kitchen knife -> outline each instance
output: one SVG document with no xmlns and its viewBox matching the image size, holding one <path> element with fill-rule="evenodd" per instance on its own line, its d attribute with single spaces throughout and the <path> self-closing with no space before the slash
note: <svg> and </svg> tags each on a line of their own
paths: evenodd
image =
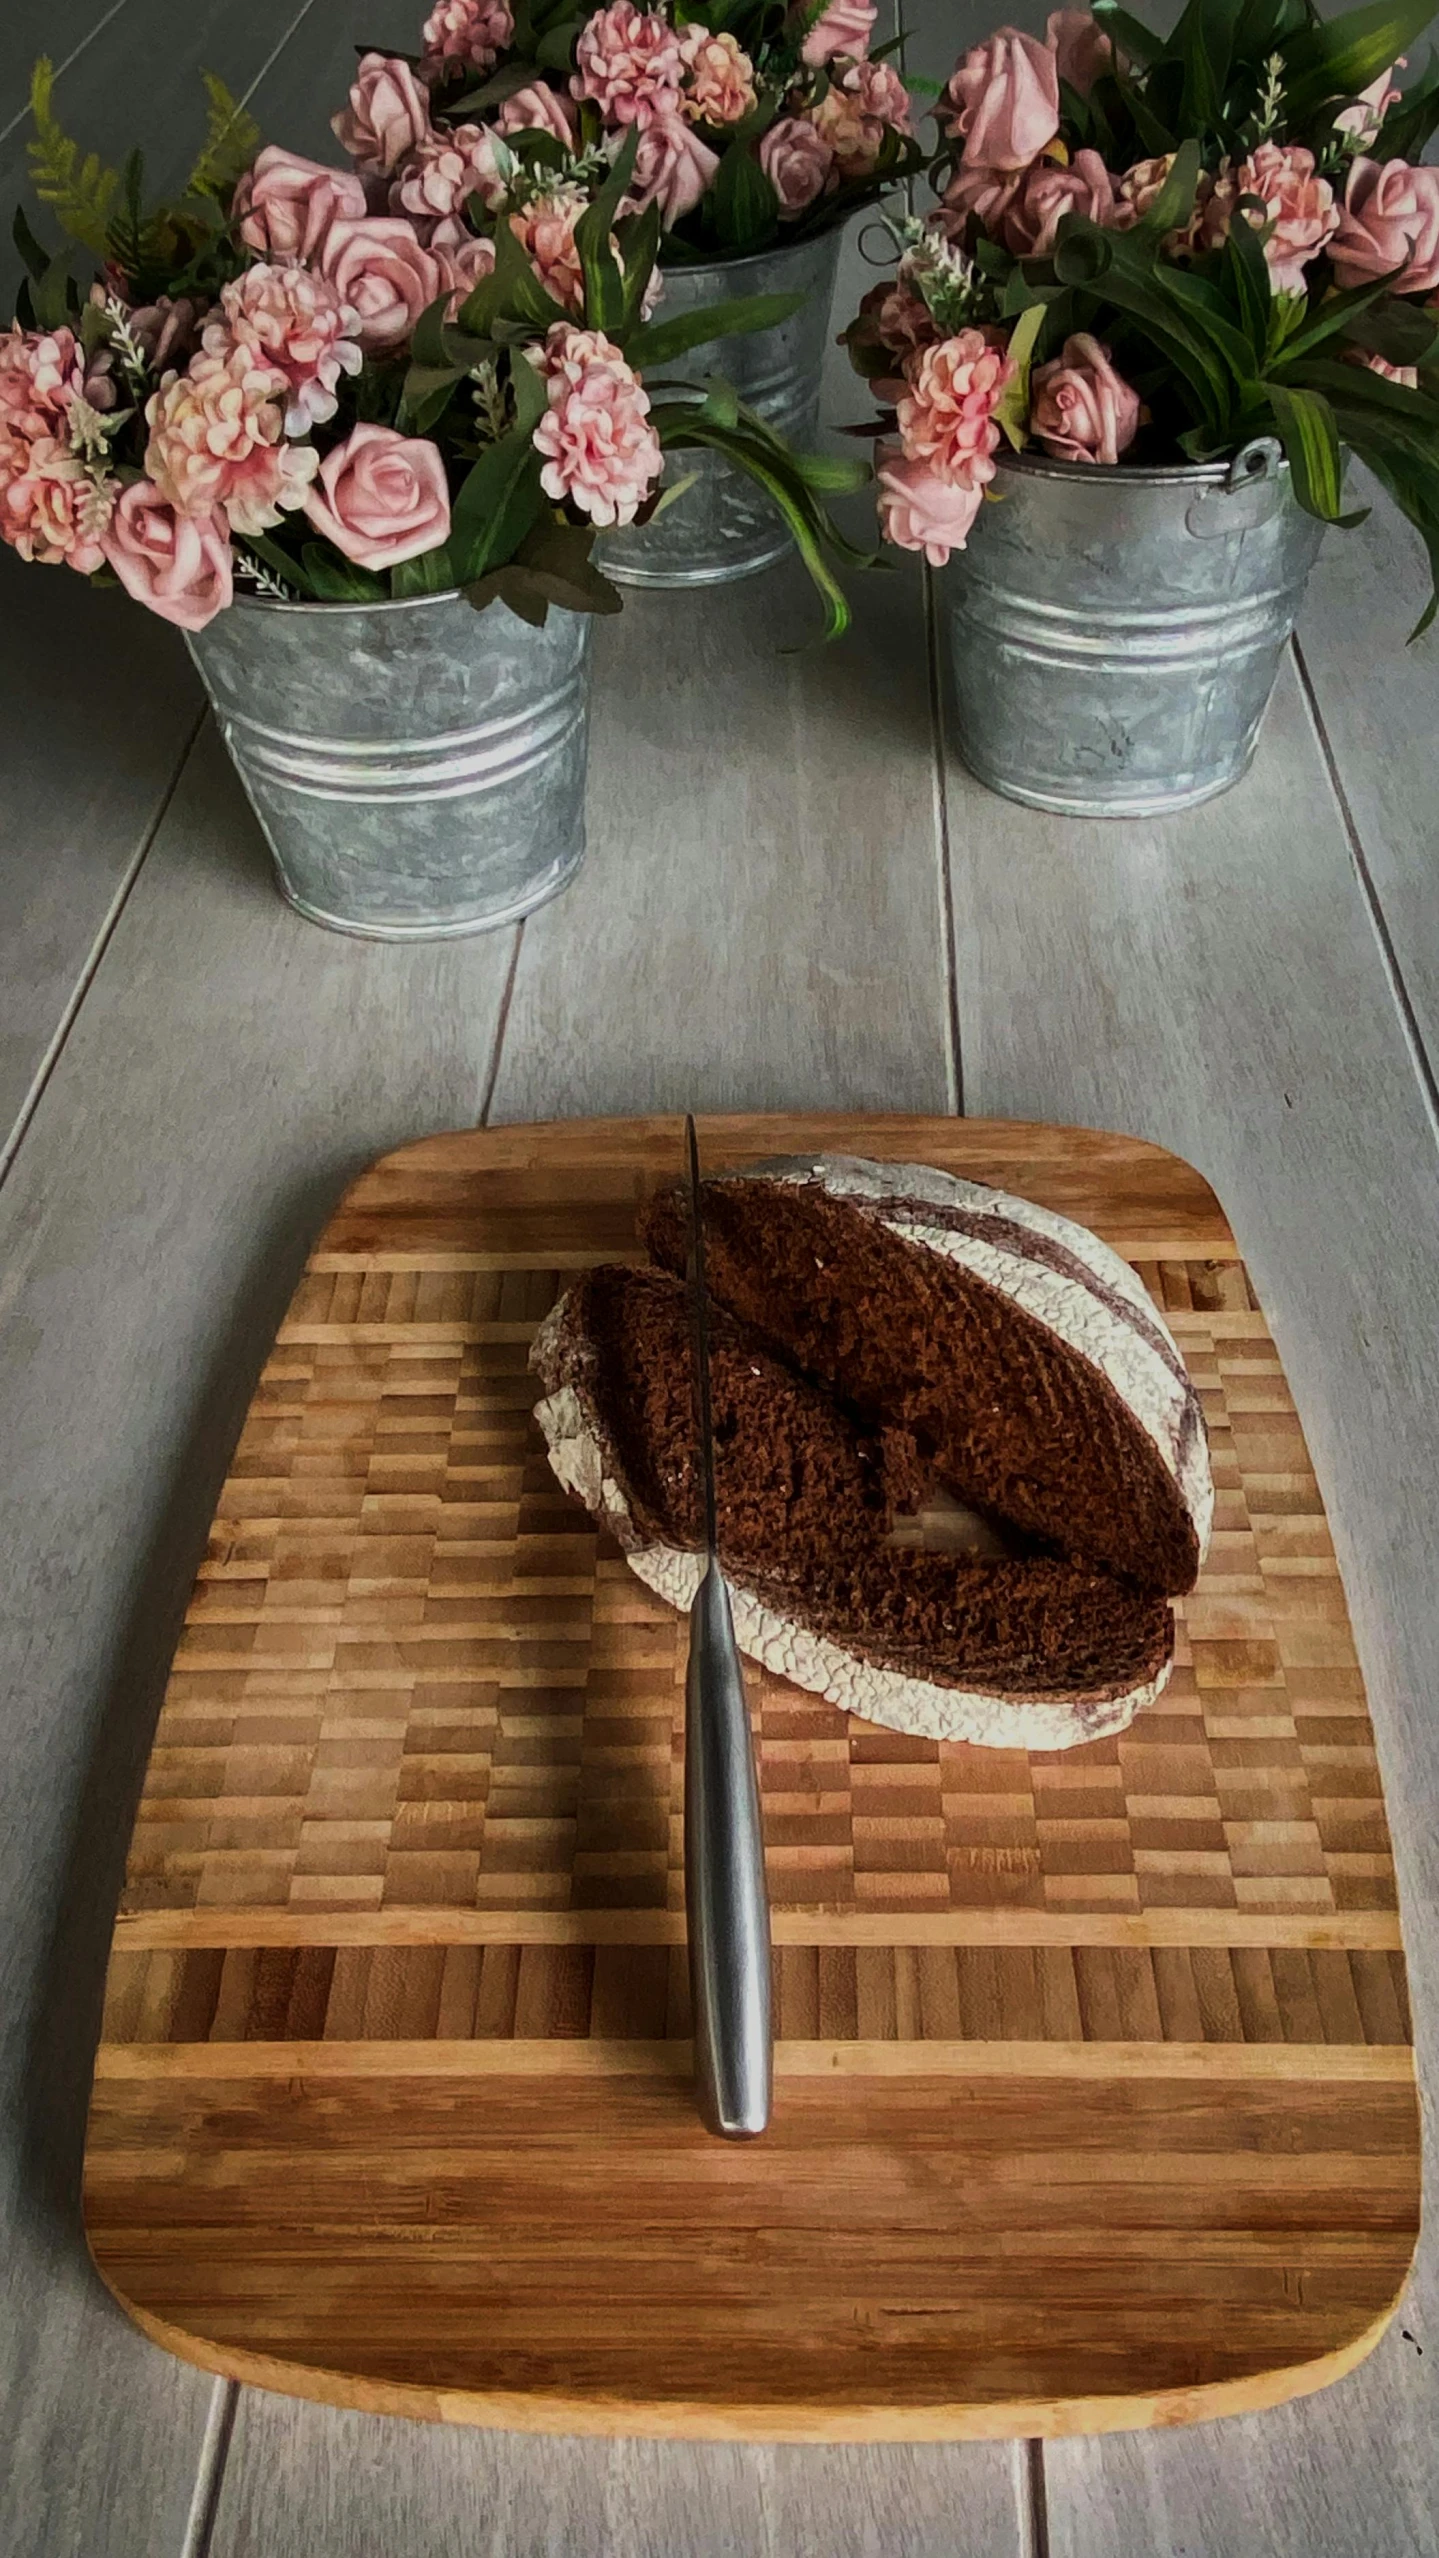
<svg viewBox="0 0 1439 2558">
<path fill-rule="evenodd" d="M 704 1570 L 691 1610 L 686 1693 L 684 1862 L 696 2087 L 702 2114 L 711 2131 L 731 2139 L 754 2137 L 768 2126 L 772 2089 L 771 1945 L 761 1812 L 748 1710 L 729 1597 L 719 1559 L 702 1205 L 696 1132 L 692 1115 L 686 1122 L 690 1217 L 688 1278 L 703 1506 Z"/>
</svg>

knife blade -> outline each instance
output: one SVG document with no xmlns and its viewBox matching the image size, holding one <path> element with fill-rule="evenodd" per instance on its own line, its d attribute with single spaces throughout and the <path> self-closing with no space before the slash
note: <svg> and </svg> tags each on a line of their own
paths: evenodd
<svg viewBox="0 0 1439 2558">
<path fill-rule="evenodd" d="M 684 1861 L 696 2089 L 704 2121 L 719 2137 L 754 2138 L 769 2122 L 772 2092 L 771 1947 L 761 1810 L 749 1715 L 729 1596 L 718 1553 L 714 1438 L 700 1169 L 695 1119 L 686 1117 L 690 1247 L 687 1272 L 705 1545 L 702 1577 L 690 1612 L 686 1691 Z"/>
</svg>

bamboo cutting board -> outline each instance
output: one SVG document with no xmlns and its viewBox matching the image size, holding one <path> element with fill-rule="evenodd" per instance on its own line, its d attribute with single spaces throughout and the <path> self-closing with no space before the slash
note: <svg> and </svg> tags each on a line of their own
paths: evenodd
<svg viewBox="0 0 1439 2558">
<path fill-rule="evenodd" d="M 570 1271 L 636 1252 L 635 1204 L 681 1165 L 678 1120 L 565 1124 L 444 1136 L 383 1160 L 350 1191 L 313 1254 L 258 1390 L 222 1496 L 159 1722 L 117 1920 L 85 2162 L 89 2241 L 105 2279 L 148 2333 L 203 2367 L 358 2408 L 541 2429 L 837 2440 L 1057 2433 L 1258 2409 L 1338 2377 L 1375 2343 L 1406 2275 L 1419 2221 L 1418 2123 L 1392 1865 L 1372 1732 L 1321 1500 L 1266 1321 L 1208 1186 L 1160 1149 L 1088 1132 L 973 1120 L 724 1118 L 701 1125 L 708 1168 L 814 1147 L 922 1160 L 1014 1190 L 1090 1224 L 1136 1264 L 1177 1335 L 1209 1413 L 1218 1528 L 1165 1694 L 1121 1737 L 1046 1756 L 934 1743 L 852 1720 L 751 1667 L 776 1941 L 777 2104 L 768 2137 L 733 2147 L 700 2130 L 690 2094 L 680 1838 L 684 1630 L 553 1482 L 531 1417 L 530 1334 Z"/>
</svg>

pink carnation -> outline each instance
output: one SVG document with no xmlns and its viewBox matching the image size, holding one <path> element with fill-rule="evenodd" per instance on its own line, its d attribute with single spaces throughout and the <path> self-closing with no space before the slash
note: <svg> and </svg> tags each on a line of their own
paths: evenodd
<svg viewBox="0 0 1439 2558">
<path fill-rule="evenodd" d="M 953 484 L 970 490 L 981 489 L 994 474 L 993 455 L 1001 434 L 993 413 L 1016 368 L 1003 348 L 991 345 L 980 331 L 971 327 L 938 345 L 926 348 L 905 367 L 910 387 L 898 404 L 897 419 L 903 451 L 910 460 L 925 463 Z"/>
<path fill-rule="evenodd" d="M 999 170 L 962 163 L 943 192 L 944 228 L 952 239 L 963 238 L 972 218 L 986 234 L 996 239 L 1004 237 L 1005 218 L 1031 172 Z"/>
<path fill-rule="evenodd" d="M 658 114 L 677 112 L 684 65 L 679 39 L 661 11 L 636 7 L 633 0 L 613 0 L 613 5 L 596 12 L 582 29 L 576 48 L 577 69 L 570 86 L 576 99 L 594 99 L 610 125 L 648 124 Z"/>
<path fill-rule="evenodd" d="M 489 208 L 497 205 L 508 190 L 497 164 L 494 133 L 483 127 L 467 124 L 428 134 L 396 171 L 389 189 L 390 212 L 407 216 L 422 241 L 432 246 L 436 224 L 458 222 L 471 195 L 478 195 Z"/>
<path fill-rule="evenodd" d="M 284 377 L 288 395 L 283 422 L 288 433 L 297 436 L 334 416 L 337 408 L 336 386 L 341 375 L 357 375 L 363 362 L 356 336 L 359 315 L 343 304 L 329 280 L 300 266 L 256 264 L 223 288 L 220 314 L 202 332 L 205 352 L 223 357 L 236 348 L 246 349 L 259 367 L 269 367 Z"/>
<path fill-rule="evenodd" d="M 168 373 L 145 407 L 150 436 L 145 455 L 145 469 L 167 502 L 181 515 L 200 517 L 221 508 L 233 528 L 242 535 L 262 531 L 279 521 L 281 511 L 299 506 L 319 461 L 314 449 L 283 441 L 283 402 L 290 388 L 285 374 L 238 344 L 227 354 L 201 352 L 185 374 Z"/>
<path fill-rule="evenodd" d="M 963 138 L 963 159 L 972 167 L 1017 170 L 1026 168 L 1057 135 L 1060 121 L 1056 54 L 1038 39 L 1007 26 L 967 52 L 958 62 L 940 102 L 939 115 L 950 131 Z"/>
<path fill-rule="evenodd" d="M 649 422 L 650 399 L 618 349 L 602 334 L 560 324 L 551 328 L 537 361 L 546 383 L 548 407 L 534 431 L 534 445 L 543 457 L 542 488 L 555 501 L 567 500 L 600 527 L 629 524 L 660 479 L 664 459 L 657 435 Z"/>
<path fill-rule="evenodd" d="M 347 108 L 331 120 L 334 132 L 361 172 L 386 176 L 426 139 L 431 129 L 428 95 L 404 60 L 374 52 L 363 55 Z"/>
<path fill-rule="evenodd" d="M 1120 230 L 1130 229 L 1149 212 L 1162 193 L 1173 165 L 1174 154 L 1166 154 L 1141 161 L 1123 173 L 1115 183 L 1111 227 Z"/>
<path fill-rule="evenodd" d="M 1035 370 L 1031 386 L 1031 432 L 1057 458 L 1114 465 L 1133 442 L 1141 419 L 1139 395 L 1114 369 L 1107 350 L 1091 336 L 1080 333 L 1066 340 L 1060 358 Z"/>
<path fill-rule="evenodd" d="M 66 564 L 83 574 L 91 574 L 102 564 L 102 539 L 115 501 L 116 485 L 112 479 L 99 479 L 52 433 L 30 438 L 7 432 L 0 423 L 0 537 L 27 561 L 50 565 Z"/>
<path fill-rule="evenodd" d="M 889 63 L 864 60 L 837 73 L 819 104 L 809 112 L 816 130 L 831 146 L 841 178 L 869 176 L 877 162 L 888 130 L 909 134 L 912 130 L 912 110 L 907 90 Z"/>
<path fill-rule="evenodd" d="M 341 300 L 358 315 L 358 342 L 365 352 L 388 352 L 407 342 L 423 310 L 441 294 L 443 279 L 436 253 L 422 245 L 407 220 L 375 217 L 333 222 L 322 249 L 320 266 Z"/>
<path fill-rule="evenodd" d="M 217 509 L 191 516 L 178 512 L 150 480 L 141 480 L 127 487 L 119 497 L 103 545 L 104 556 L 130 595 L 162 618 L 188 631 L 201 629 L 232 601 L 232 553 L 226 519 Z"/>
<path fill-rule="evenodd" d="M 325 167 L 274 146 L 266 146 L 239 181 L 232 202 L 232 218 L 239 221 L 239 236 L 244 244 L 269 260 L 313 261 L 331 222 L 338 217 L 360 218 L 366 211 L 364 188 L 356 174 Z"/>
<path fill-rule="evenodd" d="M 880 527 L 885 539 L 906 550 L 921 552 L 933 567 L 945 566 L 953 549 L 965 547 L 968 534 L 983 502 L 983 487 L 954 484 L 925 463 L 908 458 L 899 447 L 887 443 L 876 448 L 875 461 Z"/>
<path fill-rule="evenodd" d="M 1351 346 L 1345 352 L 1344 360 L 1369 370 L 1381 377 L 1411 390 L 1418 388 L 1418 370 L 1412 366 L 1396 366 L 1375 352 Z"/>
<path fill-rule="evenodd" d="M 839 54 L 857 60 L 867 57 L 877 15 L 874 0 L 828 0 L 828 4 L 806 34 L 802 48 L 802 60 L 812 68 L 822 67 Z"/>
<path fill-rule="evenodd" d="M 864 295 L 859 306 L 866 336 L 899 364 L 937 341 L 937 330 L 934 318 L 923 298 L 905 281 L 903 272 L 895 280 L 876 286 Z"/>
<path fill-rule="evenodd" d="M 1338 214 L 1331 253 L 1337 281 L 1343 289 L 1366 285 L 1392 273 L 1392 291 L 1403 294 L 1432 293 L 1439 285 L 1439 169 L 1393 160 L 1381 163 L 1360 156 L 1350 170 L 1342 213 Z"/>
<path fill-rule="evenodd" d="M 505 0 L 441 0 L 423 26 L 421 72 L 431 82 L 454 65 L 487 72 L 515 35 L 513 18 Z"/>
<path fill-rule="evenodd" d="M 680 39 L 685 76 L 682 111 L 693 122 L 719 126 L 740 122 L 756 104 L 753 63 L 730 33 L 715 34 L 698 22 L 684 31 Z"/>
<path fill-rule="evenodd" d="M 1223 165 L 1204 204 L 1198 228 L 1200 246 L 1217 248 L 1227 237 L 1232 216 L 1242 196 L 1259 198 L 1263 210 L 1250 206 L 1244 215 L 1253 227 L 1273 226 L 1264 250 L 1274 292 L 1304 292 L 1304 267 L 1318 255 L 1340 226 L 1340 214 L 1328 182 L 1316 176 L 1313 154 L 1303 147 L 1261 143 L 1244 163 Z"/>
<path fill-rule="evenodd" d="M 652 202 L 660 203 L 663 229 L 669 229 L 695 207 L 711 183 L 719 166 L 718 156 L 699 137 L 681 114 L 672 111 L 653 115 L 641 129 L 634 170 L 622 210 L 627 213 L 642 211 Z"/>
<path fill-rule="evenodd" d="M 1113 218 L 1113 193 L 1111 177 L 1098 152 L 1080 148 L 1067 168 L 1041 161 L 1024 174 L 1018 194 L 1006 209 L 1002 225 L 1005 244 L 1019 257 L 1046 256 L 1054 249 L 1059 223 L 1070 214 L 1079 214 L 1103 226 Z"/>
<path fill-rule="evenodd" d="M 578 313 L 583 311 L 584 283 L 582 264 L 575 237 L 576 228 L 586 209 L 588 199 L 581 188 L 562 185 L 509 215 L 509 226 L 529 256 L 544 287 L 559 304 Z"/>
<path fill-rule="evenodd" d="M 67 326 L 51 332 L 23 331 L 17 321 L 8 334 L 0 336 L 0 434 L 8 420 L 27 418 L 34 422 L 30 431 L 37 436 L 63 419 L 82 385 L 84 365 L 78 340 Z"/>
<path fill-rule="evenodd" d="M 450 531 L 450 507 L 445 466 L 438 448 L 427 439 L 411 439 L 377 424 L 360 424 L 323 458 L 317 483 L 304 500 L 307 518 L 346 558 L 372 571 L 380 572 L 443 546 Z"/>
<path fill-rule="evenodd" d="M 792 116 L 778 119 L 761 138 L 758 151 L 759 163 L 778 197 L 781 218 L 795 218 L 836 182 L 836 160 L 833 145 L 808 117 Z"/>
<path fill-rule="evenodd" d="M 1090 10 L 1067 8 L 1055 11 L 1047 18 L 1046 31 L 1048 44 L 1055 56 L 1057 76 L 1086 99 L 1096 79 L 1113 68 L 1113 45 Z"/>
<path fill-rule="evenodd" d="M 497 130 L 504 136 L 530 131 L 546 132 L 568 149 L 573 146 L 575 129 L 573 108 L 546 82 L 541 80 L 528 85 L 505 101 L 496 118 Z"/>
</svg>

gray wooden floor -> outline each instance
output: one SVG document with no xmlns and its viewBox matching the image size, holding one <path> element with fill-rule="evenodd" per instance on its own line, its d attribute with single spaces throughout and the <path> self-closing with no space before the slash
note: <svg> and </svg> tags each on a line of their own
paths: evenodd
<svg viewBox="0 0 1439 2558">
<path fill-rule="evenodd" d="M 0 559 L 0 1685 L 5 1697 L 0 1908 L 5 2113 L 0 2548 L 25 2558 L 596 2558 L 1302 2558 L 1395 2558 L 1439 2551 L 1439 2249 L 1427 2242 L 1407 2302 L 1373 2360 L 1330 2393 L 1255 2421 L 1049 2446 L 829 2452 L 531 2441 L 364 2420 L 208 2383 L 139 2340 L 89 2274 L 75 2201 L 87 2082 L 110 1915 L 163 1674 L 229 1446 L 307 1241 L 347 1175 L 388 1145 L 466 1121 L 693 1106 L 959 1108 L 1133 1129 L 1190 1155 L 1218 1185 L 1273 1315 L 1334 1518 L 1377 1723 L 1397 1843 L 1425 2082 L 1439 2086 L 1439 1323 L 1439 799 L 1439 644 L 1402 652 L 1422 583 L 1403 531 L 1383 516 L 1329 545 L 1250 780 L 1228 800 L 1166 825 L 1078 827 L 1016 811 L 976 788 L 947 749 L 918 577 L 877 582 L 840 651 L 781 657 L 809 610 L 792 572 L 706 601 L 638 596 L 601 636 L 587 870 L 524 930 L 456 946 L 394 951 L 326 937 L 287 913 L 177 640 L 121 601 Z M 15 194 L 29 53 L 55 54 L 66 115 L 112 149 L 138 130 L 164 165 L 201 62 L 252 94 L 268 130 L 317 150 L 357 34 L 411 40 L 417 0 L 10 0 L 0 32 L 0 206 Z M 940 73 L 993 7 L 926 4 L 913 65 Z"/>
</svg>

